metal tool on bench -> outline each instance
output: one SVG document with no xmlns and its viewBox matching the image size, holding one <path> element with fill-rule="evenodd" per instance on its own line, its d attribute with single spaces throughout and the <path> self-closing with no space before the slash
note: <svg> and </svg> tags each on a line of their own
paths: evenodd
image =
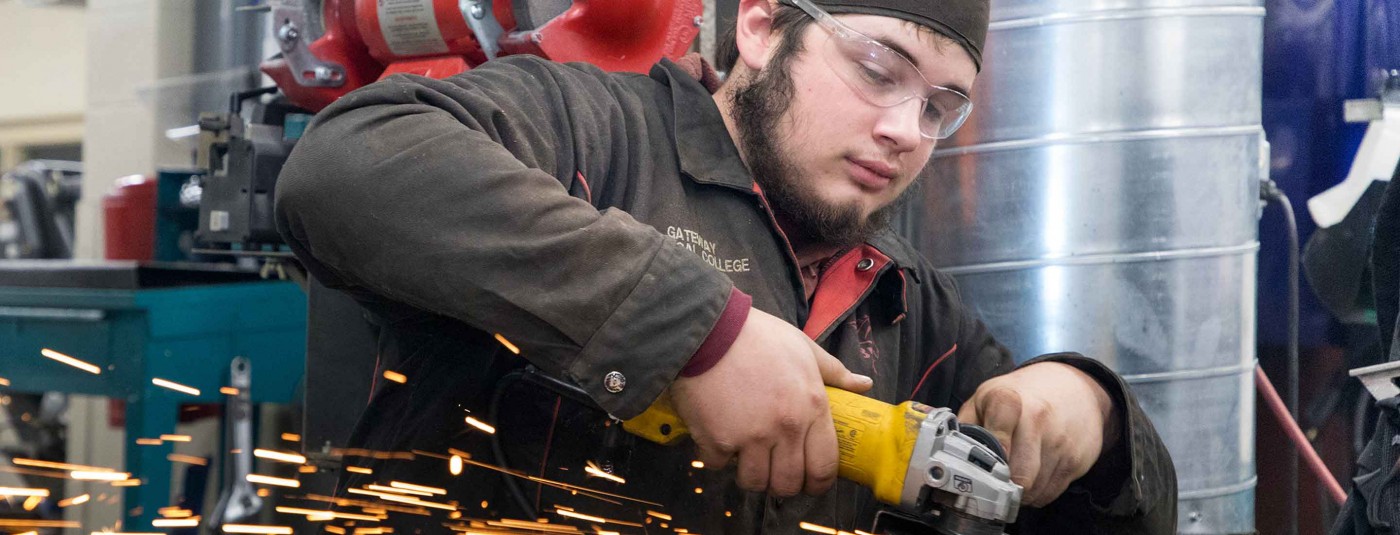
<svg viewBox="0 0 1400 535">
<path fill-rule="evenodd" d="M 253 457 L 252 419 L 252 406 L 250 398 L 251 372 L 249 360 L 243 357 L 235 357 L 230 364 L 230 386 L 237 390 L 237 394 L 227 396 L 224 434 L 227 450 L 233 452 L 223 469 L 223 486 L 218 503 L 212 512 L 210 526 L 212 531 L 217 532 L 225 524 L 245 522 L 255 517 L 262 510 L 263 500 L 256 494 L 256 490 L 246 478 L 252 469 Z"/>
</svg>

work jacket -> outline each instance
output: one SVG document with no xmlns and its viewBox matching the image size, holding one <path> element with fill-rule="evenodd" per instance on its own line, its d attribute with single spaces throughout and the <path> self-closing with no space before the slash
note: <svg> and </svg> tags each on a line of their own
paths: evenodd
<svg viewBox="0 0 1400 535">
<path fill-rule="evenodd" d="M 498 519 L 562 522 L 624 532 L 680 528 L 695 533 L 801 533 L 800 521 L 845 530 L 868 530 L 879 506 L 869 491 L 842 480 L 827 495 L 778 499 L 735 487 L 732 469 L 701 470 L 689 445 L 662 447 L 620 431 L 615 422 L 636 416 L 660 396 L 711 333 L 723 312 L 746 294 L 754 307 L 798 326 L 855 372 L 874 378 L 869 396 L 892 403 L 911 399 L 956 410 L 984 380 L 1014 369 L 1013 358 L 964 304 L 952 279 L 936 270 L 902 239 L 886 231 L 826 262 L 810 301 L 791 247 L 738 153 L 707 88 L 686 70 L 664 59 L 649 75 L 605 73 L 591 66 L 511 56 L 444 80 L 399 75 L 352 92 L 319 114 L 286 163 L 276 191 L 278 227 L 307 270 L 328 286 L 353 295 L 380 328 L 379 369 L 403 375 L 403 383 L 378 379 L 368 407 L 346 406 L 361 413 L 345 462 L 372 469 L 343 473 L 339 491 L 344 498 L 382 504 L 364 486 L 400 480 L 448 491 L 422 500 L 456 504 L 457 511 L 406 504 L 416 512 L 390 510 L 388 524 L 429 532 Z M 1072 364 L 1100 381 L 1118 405 L 1122 437 L 1081 480 L 1049 507 L 1020 509 L 1019 533 L 1175 533 L 1176 480 L 1169 454 L 1123 381 L 1096 361 L 1073 354 L 1040 357 Z M 580 392 L 512 374 L 528 364 Z M 459 475 L 452 474 L 453 454 L 465 461 Z"/>
</svg>

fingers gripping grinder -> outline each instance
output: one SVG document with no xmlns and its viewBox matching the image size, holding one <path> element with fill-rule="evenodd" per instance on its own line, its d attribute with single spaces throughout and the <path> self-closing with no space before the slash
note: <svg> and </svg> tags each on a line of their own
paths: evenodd
<svg viewBox="0 0 1400 535">
<path fill-rule="evenodd" d="M 827 391 L 837 436 L 840 460 L 839 476 L 871 489 L 878 500 L 895 507 L 898 512 L 883 512 L 877 516 L 874 532 L 890 534 L 1002 535 L 1005 525 L 1016 521 L 1023 489 L 1011 481 L 1009 468 L 997 442 L 986 430 L 976 426 L 959 424 L 953 412 L 945 408 L 934 408 L 912 401 L 894 405 L 828 386 Z M 625 430 L 660 444 L 673 444 L 689 433 L 665 396 L 641 415 L 624 423 Z"/>
</svg>

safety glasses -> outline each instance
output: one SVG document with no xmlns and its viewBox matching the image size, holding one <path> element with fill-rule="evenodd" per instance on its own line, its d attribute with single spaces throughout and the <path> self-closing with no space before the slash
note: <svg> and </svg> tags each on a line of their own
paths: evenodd
<svg viewBox="0 0 1400 535">
<path fill-rule="evenodd" d="M 872 105 L 885 108 L 897 106 L 913 99 L 921 101 L 919 124 L 921 136 L 932 139 L 943 139 L 949 137 L 965 122 L 973 107 L 967 96 L 955 90 L 931 84 L 908 59 L 881 43 L 847 26 L 808 0 L 787 0 L 817 21 L 830 35 L 822 53 L 828 64 L 851 89 Z"/>
</svg>

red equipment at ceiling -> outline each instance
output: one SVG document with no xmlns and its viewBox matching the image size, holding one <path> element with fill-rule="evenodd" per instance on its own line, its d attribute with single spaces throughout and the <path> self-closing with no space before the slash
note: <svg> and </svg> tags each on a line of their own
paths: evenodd
<svg viewBox="0 0 1400 535">
<path fill-rule="evenodd" d="M 532 29 L 518 28 L 510 0 L 458 0 L 324 0 L 322 14 L 307 13 L 296 0 L 282 0 L 273 7 L 273 23 L 282 54 L 261 64 L 261 70 L 272 78 L 292 103 L 315 112 L 352 90 L 392 74 L 411 73 L 438 78 L 452 76 L 499 55 L 529 53 L 560 62 L 586 61 L 606 70 L 644 73 L 662 57 L 676 58 L 684 54 L 699 31 L 703 0 L 576 0 L 560 14 Z M 314 16 L 321 16 L 324 31 L 312 42 L 307 34 Z"/>
</svg>

